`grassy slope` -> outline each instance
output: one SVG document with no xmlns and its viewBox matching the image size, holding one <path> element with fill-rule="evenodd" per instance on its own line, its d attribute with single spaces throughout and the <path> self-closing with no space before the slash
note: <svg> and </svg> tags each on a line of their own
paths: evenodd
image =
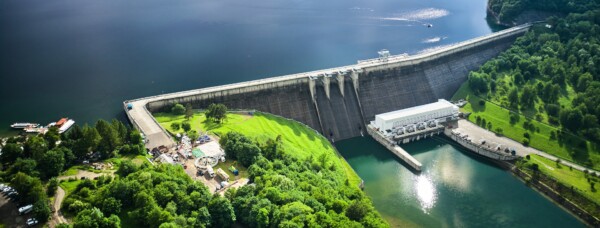
<svg viewBox="0 0 600 228">
<path fill-rule="evenodd" d="M 499 127 L 503 130 L 503 134 L 509 138 L 513 139 L 520 142 L 524 139 L 524 133 L 528 131 L 531 137 L 530 146 L 561 158 L 565 160 L 574 161 L 581 164 L 588 157 L 572 157 L 569 152 L 575 149 L 571 146 L 555 140 L 550 140 L 550 131 L 558 132 L 558 128 L 541 123 L 534 120 L 531 121 L 537 129 L 539 127 L 539 132 L 534 132 L 526 130 L 523 125 L 526 119 L 525 116 L 520 115 L 519 120 L 514 124 L 510 123 L 509 111 L 493 103 L 487 102 L 482 106 L 478 105 L 481 98 L 474 96 L 466 81 L 452 98 L 454 100 L 465 99 L 470 102 L 460 110 L 464 112 L 472 112 L 468 120 L 475 122 L 476 115 L 488 121 L 492 121 L 493 130 Z M 591 168 L 600 169 L 600 155 L 595 152 L 589 152 L 588 155 L 595 165 Z M 592 146 L 588 143 L 588 151 L 592 151 Z"/>
<path fill-rule="evenodd" d="M 355 186 L 360 183 L 360 179 L 345 160 L 337 153 L 329 141 L 313 130 L 300 123 L 265 113 L 257 113 L 252 116 L 237 114 L 228 114 L 228 118 L 223 124 L 216 124 L 211 122 L 207 122 L 203 113 L 196 113 L 191 119 L 192 129 L 201 132 L 209 131 L 216 134 L 222 134 L 231 131 L 236 131 L 262 142 L 268 139 L 274 139 L 281 134 L 285 151 L 299 158 L 305 158 L 313 155 L 315 158 L 324 153 L 330 154 L 331 161 L 335 163 L 338 168 L 343 168 L 349 181 Z M 157 121 L 166 129 L 172 132 L 183 132 L 183 130 L 175 131 L 171 128 L 171 123 L 176 122 L 181 122 L 185 120 L 183 115 L 176 115 L 165 113 L 155 113 L 154 115 Z"/>
<path fill-rule="evenodd" d="M 588 183 L 584 173 L 581 171 L 575 169 L 571 170 L 566 166 L 563 165 L 557 166 L 556 162 L 537 155 L 531 155 L 531 160 L 523 160 L 529 163 L 534 163 L 538 164 L 539 170 L 545 174 L 553 177 L 560 182 L 565 184 L 567 186 L 573 186 L 581 192 L 584 193 L 582 194 L 596 203 L 600 204 L 600 191 L 592 192 L 590 188 L 590 184 Z"/>
</svg>

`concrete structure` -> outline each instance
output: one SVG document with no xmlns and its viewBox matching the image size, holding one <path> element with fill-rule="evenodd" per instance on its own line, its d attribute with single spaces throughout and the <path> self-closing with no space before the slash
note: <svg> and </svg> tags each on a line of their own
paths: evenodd
<svg viewBox="0 0 600 228">
<path fill-rule="evenodd" d="M 160 145 L 170 146 L 174 144 L 167 132 L 155 120 L 149 112 L 166 111 L 175 103 L 190 104 L 196 108 L 204 108 L 213 103 L 222 103 L 233 109 L 253 109 L 274 114 L 299 121 L 320 132 L 332 140 L 344 139 L 363 135 L 365 124 L 377 114 L 433 102 L 440 98 L 450 98 L 467 77 L 468 72 L 477 68 L 483 63 L 509 47 L 516 38 L 527 31 L 530 24 L 515 27 L 429 52 L 410 56 L 406 55 L 386 56 L 384 60 L 380 58 L 362 61 L 354 65 L 225 85 L 161 95 L 125 101 L 123 105 L 132 124 L 148 137 L 147 147 L 151 148 Z"/>
<path fill-rule="evenodd" d="M 440 99 L 436 102 L 427 104 L 381 114 L 375 115 L 375 121 L 371 122 L 371 125 L 381 132 L 391 131 L 392 129 L 423 122 L 432 121 L 439 119 L 444 119 L 447 117 L 453 117 L 458 115 L 459 111 L 457 106 L 443 99 Z"/>
<path fill-rule="evenodd" d="M 421 171 L 422 164 L 407 152 L 397 145 L 397 143 L 384 136 L 381 133 L 370 126 L 368 126 L 367 129 L 368 134 L 370 135 L 378 142 L 389 150 L 400 159 L 407 163 L 412 168 L 417 171 Z"/>
<path fill-rule="evenodd" d="M 482 156 L 501 161 L 508 161 L 513 160 L 517 158 L 515 149 L 506 145 L 502 145 L 497 143 L 481 141 L 474 141 L 469 135 L 461 133 L 455 129 L 446 129 L 444 132 L 446 136 L 450 137 L 451 139 L 473 152 Z M 513 151 L 515 151 L 513 155 Z"/>
</svg>

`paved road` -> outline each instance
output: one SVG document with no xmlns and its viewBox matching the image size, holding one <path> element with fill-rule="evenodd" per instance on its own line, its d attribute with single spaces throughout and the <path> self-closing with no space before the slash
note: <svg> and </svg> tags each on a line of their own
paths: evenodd
<svg viewBox="0 0 600 228">
<path fill-rule="evenodd" d="M 54 212 L 52 216 L 52 220 L 50 222 L 50 227 L 54 227 L 59 224 L 68 222 L 64 217 L 60 211 L 60 208 L 62 204 L 62 202 L 66 194 L 64 190 L 60 187 L 58 187 L 56 193 L 54 202 L 53 207 Z"/>
<path fill-rule="evenodd" d="M 525 147 L 520 143 L 506 137 L 498 136 L 494 133 L 480 127 L 473 123 L 463 119 L 458 121 L 459 126 L 457 130 L 459 132 L 468 134 L 473 141 L 474 142 L 479 143 L 482 139 L 486 139 L 486 144 L 490 146 L 490 148 L 495 148 L 498 144 L 502 145 L 502 148 L 508 147 L 516 150 L 518 156 L 523 157 L 529 154 L 536 154 L 554 161 L 558 160 L 558 157 L 536 149 L 531 147 Z M 586 170 L 598 173 L 598 171 L 588 168 L 587 168 L 575 163 L 561 159 L 560 163 L 564 165 L 569 166 L 582 171 Z"/>
</svg>

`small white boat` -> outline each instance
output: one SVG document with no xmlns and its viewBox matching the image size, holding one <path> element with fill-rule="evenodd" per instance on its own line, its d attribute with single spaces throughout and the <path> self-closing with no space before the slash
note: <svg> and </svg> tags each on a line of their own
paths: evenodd
<svg viewBox="0 0 600 228">
<path fill-rule="evenodd" d="M 14 123 L 10 126 L 13 128 L 18 129 L 22 129 L 30 127 L 34 127 L 34 128 L 39 126 L 39 124 L 35 123 Z"/>
</svg>

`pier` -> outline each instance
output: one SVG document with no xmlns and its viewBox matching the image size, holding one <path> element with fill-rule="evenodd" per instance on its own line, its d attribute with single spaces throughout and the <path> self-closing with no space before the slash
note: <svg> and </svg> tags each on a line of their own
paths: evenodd
<svg viewBox="0 0 600 228">
<path fill-rule="evenodd" d="M 361 136 L 369 120 L 372 120 L 375 114 L 419 105 L 432 102 L 440 98 L 449 98 L 466 79 L 469 71 L 477 68 L 483 63 L 509 47 L 517 37 L 529 30 L 531 24 L 525 24 L 424 53 L 413 55 L 392 55 L 386 54 L 374 59 L 359 61 L 357 64 L 283 76 L 159 95 L 124 101 L 123 106 L 128 118 L 134 127 L 140 130 L 148 138 L 147 148 L 153 148 L 161 145 L 170 146 L 175 144 L 167 131 L 160 126 L 150 112 L 168 111 L 175 103 L 190 104 L 195 108 L 204 108 L 213 103 L 222 103 L 233 109 L 251 109 L 271 113 L 301 122 L 318 131 L 331 140 L 339 140 Z"/>
<path fill-rule="evenodd" d="M 381 133 L 376 130 L 370 125 L 367 128 L 368 134 L 372 137 L 378 142 L 385 147 L 400 159 L 407 163 L 412 168 L 417 171 L 421 171 L 422 164 L 394 142 L 388 138 L 384 137 Z"/>
</svg>

